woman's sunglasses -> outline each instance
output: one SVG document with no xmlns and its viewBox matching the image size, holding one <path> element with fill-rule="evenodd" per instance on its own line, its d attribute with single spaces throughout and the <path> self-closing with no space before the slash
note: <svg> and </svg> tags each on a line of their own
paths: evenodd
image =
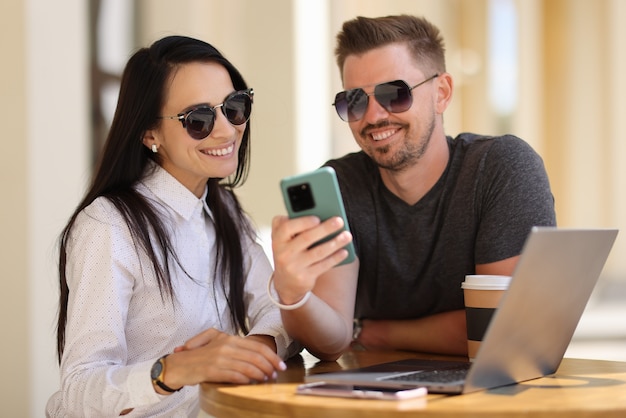
<svg viewBox="0 0 626 418">
<path fill-rule="evenodd" d="M 158 119 L 169 119 L 180 120 L 183 127 L 192 138 L 198 140 L 204 139 L 210 134 L 214 127 L 216 116 L 216 110 L 220 107 L 227 120 L 233 125 L 241 125 L 247 122 L 250 117 L 254 93 L 252 88 L 247 90 L 237 91 L 230 94 L 224 99 L 223 103 L 216 105 L 212 107 L 205 105 L 198 106 L 181 113 L 175 116 L 159 116 Z"/>
<path fill-rule="evenodd" d="M 367 93 L 361 88 L 359 88 L 343 91 L 337 94 L 333 104 L 339 116 L 343 121 L 352 122 L 360 120 L 366 112 L 369 101 L 369 96 L 373 95 L 376 101 L 386 110 L 391 113 L 399 113 L 408 110 L 411 106 L 413 101 L 412 90 L 427 82 L 436 78 L 440 74 L 436 74 L 411 87 L 404 80 L 398 80 L 382 83 L 375 86 L 373 93 Z"/>
</svg>

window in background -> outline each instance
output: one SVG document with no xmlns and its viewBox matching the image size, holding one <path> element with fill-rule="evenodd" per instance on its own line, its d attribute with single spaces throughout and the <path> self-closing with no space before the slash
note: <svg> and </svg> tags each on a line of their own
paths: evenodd
<svg viewBox="0 0 626 418">
<path fill-rule="evenodd" d="M 511 131 L 511 118 L 516 109 L 518 98 L 518 27 L 517 22 L 518 16 L 514 0 L 490 0 L 489 4 L 488 29 L 488 49 L 489 59 L 488 76 L 489 100 L 499 122 L 498 131 L 504 132 Z"/>
<path fill-rule="evenodd" d="M 330 158 L 331 147 L 330 128 L 330 101 L 328 95 L 329 87 L 329 78 L 327 70 L 329 66 L 329 54 L 327 49 L 328 17 L 328 7 L 327 2 L 313 2 L 305 0 L 296 0 L 294 7 L 294 27 L 295 33 L 294 52 L 296 64 L 296 104 L 297 108 L 296 169 L 298 173 L 315 169 Z"/>
<path fill-rule="evenodd" d="M 95 165 L 100 150 L 103 145 L 111 123 L 117 102 L 121 74 L 133 44 L 133 30 L 134 2 L 129 2 L 125 0 L 91 0 L 89 5 L 90 9 L 89 24 L 90 31 L 91 71 L 91 93 L 92 160 L 92 165 Z"/>
</svg>

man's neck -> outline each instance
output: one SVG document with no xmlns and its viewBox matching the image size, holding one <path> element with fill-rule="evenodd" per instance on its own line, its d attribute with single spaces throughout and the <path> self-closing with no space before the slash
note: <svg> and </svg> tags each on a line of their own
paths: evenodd
<svg viewBox="0 0 626 418">
<path fill-rule="evenodd" d="M 386 187 L 393 193 L 409 205 L 413 205 L 419 201 L 437 182 L 446 169 L 450 157 L 448 144 L 445 135 L 440 135 L 431 139 L 427 152 L 415 163 L 411 166 L 399 171 L 393 171 L 384 169 L 380 169 L 382 180 Z"/>
</svg>

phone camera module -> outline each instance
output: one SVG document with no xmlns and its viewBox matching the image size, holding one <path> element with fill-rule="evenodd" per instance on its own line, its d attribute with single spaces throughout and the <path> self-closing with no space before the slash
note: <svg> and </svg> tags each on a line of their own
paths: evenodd
<svg viewBox="0 0 626 418">
<path fill-rule="evenodd" d="M 291 205 L 294 212 L 298 212 L 313 208 L 315 204 L 309 183 L 302 183 L 288 188 L 288 194 Z"/>
</svg>

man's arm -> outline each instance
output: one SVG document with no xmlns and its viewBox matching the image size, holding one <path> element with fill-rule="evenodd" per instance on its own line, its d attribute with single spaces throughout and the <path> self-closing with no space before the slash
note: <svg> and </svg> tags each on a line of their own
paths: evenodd
<svg viewBox="0 0 626 418">
<path fill-rule="evenodd" d="M 352 328 L 359 260 L 357 260 L 352 263 L 334 268 L 318 278 L 309 301 L 299 309 L 281 311 L 284 326 L 291 336 L 305 346 L 310 353 L 323 360 L 334 361 L 350 346 L 352 335 Z"/>
<path fill-rule="evenodd" d="M 467 340 L 465 310 L 456 310 L 437 314 L 417 319 L 405 320 L 362 320 L 362 329 L 357 342 L 367 348 L 396 349 L 456 355 L 467 355 Z M 518 260 L 520 256 L 516 256 L 507 259 L 492 263 L 476 265 L 476 274 L 501 275 L 512 275 Z"/>
<path fill-rule="evenodd" d="M 281 314 L 285 328 L 292 337 L 305 346 L 309 352 L 324 360 L 336 360 L 350 345 L 352 334 L 352 324 L 359 264 L 358 259 L 349 264 L 333 267 L 347 257 L 348 253 L 343 247 L 352 240 L 351 234 L 345 231 L 331 239 L 315 246 L 313 244 L 341 229 L 343 222 L 341 218 L 335 217 L 320 223 L 319 219 L 311 216 L 289 219 L 283 216 L 276 216 L 272 224 L 272 245 L 275 268 L 272 280 L 274 288 L 282 305 L 293 305 L 305 299 L 305 304 L 295 309 L 281 309 Z"/>
<path fill-rule="evenodd" d="M 361 324 L 362 328 L 357 341 L 367 349 L 386 349 L 405 350 L 455 355 L 467 355 L 467 341 L 465 323 L 465 310 L 457 310 L 437 314 L 417 319 L 407 320 L 363 320 Z"/>
</svg>

